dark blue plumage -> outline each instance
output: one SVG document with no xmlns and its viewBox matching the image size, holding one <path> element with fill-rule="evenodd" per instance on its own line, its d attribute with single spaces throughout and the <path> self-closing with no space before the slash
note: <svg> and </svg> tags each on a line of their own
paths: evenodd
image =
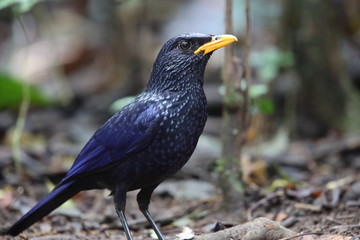
<svg viewBox="0 0 360 240">
<path fill-rule="evenodd" d="M 78 192 L 83 190 L 107 188 L 111 190 L 114 196 L 115 207 L 126 232 L 128 239 L 132 239 L 124 214 L 125 206 L 126 192 L 135 189 L 141 189 L 138 198 L 139 207 L 151 224 L 160 239 L 164 239 L 149 213 L 148 208 L 150 197 L 154 189 L 165 179 L 176 172 L 187 162 L 194 150 L 207 118 L 207 103 L 203 88 L 203 77 L 206 64 L 211 54 L 193 53 L 205 44 L 215 40 L 211 35 L 199 34 L 184 34 L 171 39 L 164 46 L 155 61 L 147 87 L 144 92 L 113 116 L 100 128 L 95 133 L 79 154 L 66 176 L 50 194 L 19 220 L 8 230 L 9 234 L 16 235 L 50 212 Z"/>
</svg>

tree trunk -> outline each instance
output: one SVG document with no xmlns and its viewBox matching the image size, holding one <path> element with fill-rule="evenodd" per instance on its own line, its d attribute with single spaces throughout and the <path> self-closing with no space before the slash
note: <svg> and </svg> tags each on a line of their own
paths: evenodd
<svg viewBox="0 0 360 240">
<path fill-rule="evenodd" d="M 241 92 L 240 86 L 240 82 L 242 78 L 243 72 L 239 62 L 234 59 L 233 48 L 230 46 L 225 49 L 225 57 L 223 73 L 223 81 L 225 88 L 225 94 L 223 103 L 222 144 L 222 157 L 218 160 L 217 167 L 219 175 L 219 183 L 223 193 L 224 199 L 224 206 L 228 209 L 234 208 L 240 205 L 243 194 L 243 184 L 241 180 L 240 157 L 240 153 L 246 131 L 248 107 L 248 86 L 250 86 L 250 73 L 246 74 L 248 80 L 246 90 Z M 232 33 L 232 0 L 226 0 L 226 33 Z M 248 0 L 247 1 L 247 7 L 249 4 Z M 247 16 L 249 12 L 247 8 Z"/>
<path fill-rule="evenodd" d="M 343 43 L 346 26 L 343 26 L 348 18 L 344 10 L 347 1 L 343 2 L 331 1 L 314 1 L 310 0 L 298 1 L 291 1 L 283 0 L 283 27 L 281 39 L 283 39 L 283 45 L 294 52 L 297 73 L 301 79 L 297 97 L 296 112 L 297 118 L 295 135 L 299 137 L 315 138 L 322 137 L 328 134 L 330 130 L 342 130 L 346 129 L 346 117 L 350 114 L 359 115 L 359 109 L 354 108 L 352 102 L 354 99 L 353 90 L 349 76 L 346 71 L 342 56 L 340 51 L 340 47 Z"/>
</svg>

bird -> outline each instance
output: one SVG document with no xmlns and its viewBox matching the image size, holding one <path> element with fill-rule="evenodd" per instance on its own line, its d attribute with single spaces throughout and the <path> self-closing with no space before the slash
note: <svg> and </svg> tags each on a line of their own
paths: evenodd
<svg viewBox="0 0 360 240">
<path fill-rule="evenodd" d="M 115 208 L 128 240 L 133 240 L 125 214 L 126 196 L 128 191 L 140 189 L 137 198 L 138 207 L 149 223 L 160 240 L 165 239 L 148 209 L 153 191 L 159 184 L 182 168 L 194 151 L 207 119 L 207 100 L 203 89 L 205 68 L 210 57 L 215 50 L 237 41 L 236 37 L 230 34 L 216 35 L 197 33 L 187 33 L 173 37 L 164 44 L 155 60 L 147 85 L 144 91 L 110 118 L 98 129 L 81 150 L 67 174 L 48 195 L 17 221 L 7 231 L 8 235 L 16 236 L 81 191 L 96 189 L 109 189 L 113 195 Z"/>
</svg>

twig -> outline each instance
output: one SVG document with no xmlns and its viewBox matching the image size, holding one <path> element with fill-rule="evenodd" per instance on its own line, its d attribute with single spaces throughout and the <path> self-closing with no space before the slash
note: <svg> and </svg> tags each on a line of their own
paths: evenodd
<svg viewBox="0 0 360 240">
<path fill-rule="evenodd" d="M 314 212 L 321 212 L 322 208 L 322 206 L 312 205 L 314 204 L 299 203 L 295 203 L 294 206 L 297 209 L 306 210 Z"/>
<path fill-rule="evenodd" d="M 247 213 L 247 217 L 248 221 L 249 221 L 253 219 L 252 213 L 259 207 L 263 205 L 264 205 L 269 202 L 273 199 L 280 197 L 284 195 L 283 192 L 279 191 L 271 193 L 270 194 L 256 202 L 250 207 Z"/>
<path fill-rule="evenodd" d="M 282 240 L 288 240 L 293 239 L 295 238 L 304 236 L 309 235 L 323 235 L 323 233 L 321 232 L 306 232 L 308 233 L 304 233 L 298 234 L 290 237 L 284 238 L 279 239 Z"/>
<path fill-rule="evenodd" d="M 345 228 L 359 228 L 360 230 L 360 226 L 359 224 L 355 224 L 353 225 L 339 225 L 331 227 L 330 230 Z"/>
</svg>

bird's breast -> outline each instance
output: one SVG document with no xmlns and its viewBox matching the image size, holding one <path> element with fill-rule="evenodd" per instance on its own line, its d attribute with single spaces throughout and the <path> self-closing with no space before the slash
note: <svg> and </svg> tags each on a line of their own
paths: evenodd
<svg viewBox="0 0 360 240">
<path fill-rule="evenodd" d="M 199 137 L 203 130 L 207 117 L 207 105 L 205 96 L 200 96 L 195 94 L 183 95 L 178 101 L 169 101 L 164 103 L 163 119 L 160 124 L 162 129 L 156 137 L 158 141 L 154 141 L 156 146 L 155 147 L 173 154 L 181 154 L 190 155 L 185 153 L 192 152 L 195 147 Z"/>
<path fill-rule="evenodd" d="M 150 184 L 154 182 L 160 182 L 176 172 L 186 163 L 192 154 L 197 144 L 199 138 L 203 130 L 207 117 L 207 105 L 205 95 L 185 95 L 174 101 L 164 101 L 161 105 L 163 114 L 160 129 L 151 143 L 148 148 L 137 156 L 134 162 L 137 166 L 138 172 L 134 173 L 139 177 L 140 183 L 146 182 Z M 140 188 L 139 184 L 134 184 L 134 188 Z"/>
</svg>

